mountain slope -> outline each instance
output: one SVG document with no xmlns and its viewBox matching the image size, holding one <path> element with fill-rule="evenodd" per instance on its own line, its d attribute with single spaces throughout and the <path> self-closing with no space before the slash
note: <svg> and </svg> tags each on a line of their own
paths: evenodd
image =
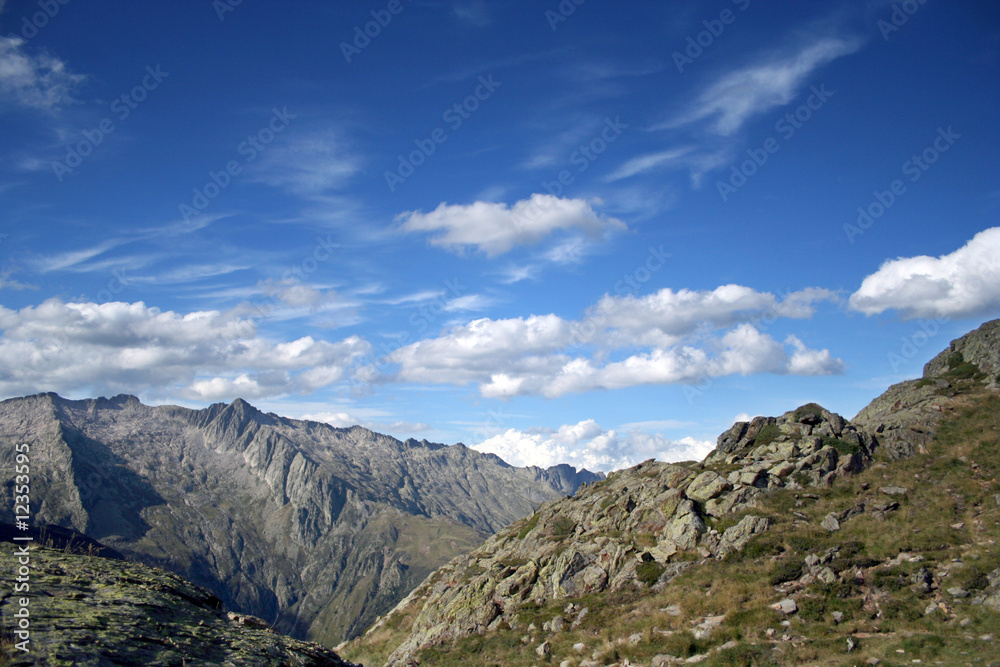
<svg viewBox="0 0 1000 667">
<path fill-rule="evenodd" d="M 353 667 L 330 650 L 273 632 L 261 620 L 225 611 L 219 598 L 171 573 L 118 559 L 111 559 L 94 554 L 110 551 L 81 535 L 55 529 L 34 538 L 66 545 L 51 549 L 36 542 L 29 547 L 31 589 L 15 594 L 6 588 L 0 596 L 0 612 L 6 621 L 0 644 L 0 664 L 9 665 L 171 665 L 193 664 L 236 665 L 299 665 L 303 667 Z M 29 596 L 30 634 L 22 652 L 17 646 L 25 638 L 14 636 L 11 630 L 21 596 Z M 3 543 L 0 552 L 0 569 L 13 573 L 18 566 L 14 545 Z M 3 523 L 0 528 L 4 538 L 27 534 Z"/>
<path fill-rule="evenodd" d="M 262 413 L 241 400 L 196 411 L 174 406 L 149 407 L 130 396 L 82 401 L 67 401 L 51 393 L 0 402 L 0 463 L 11 467 L 15 443 L 31 443 L 33 520 L 76 529 L 137 560 L 173 571 L 214 592 L 231 608 L 263 618 L 290 634 L 331 644 L 360 632 L 379 614 L 386 611 L 435 568 L 478 544 L 489 534 L 530 513 L 537 503 L 571 493 L 580 482 L 599 478 L 567 467 L 546 470 L 510 467 L 498 458 L 458 445 L 450 447 L 411 440 L 404 442 L 357 427 L 344 429 Z M 10 515 L 12 494 L 7 487 L 0 507 Z"/>
<path fill-rule="evenodd" d="M 959 611 L 970 619 L 966 627 L 989 627 L 1000 608 L 1000 494 L 1000 403 L 995 380 L 979 369 L 1000 356 L 1000 348 L 982 344 L 994 327 L 986 326 L 953 343 L 951 349 L 981 349 L 975 364 L 950 352 L 944 364 L 929 364 L 925 378 L 892 387 L 850 422 L 812 403 L 780 416 L 739 423 L 719 437 L 717 448 L 702 463 L 666 464 L 650 461 L 584 487 L 572 498 L 551 502 L 433 574 L 363 637 L 342 648 L 346 656 L 369 664 L 512 665 L 567 661 L 565 665 L 618 665 L 621 658 L 657 665 L 703 653 L 709 664 L 773 664 L 783 662 L 781 640 L 824 646 L 805 663 L 849 639 L 856 647 L 863 636 L 891 633 L 873 642 L 871 657 L 884 656 L 900 632 L 934 634 L 938 611 L 957 624 Z M 852 623 L 831 631 L 834 618 Z M 782 632 L 782 619 L 793 623 L 795 631 Z"/>
</svg>

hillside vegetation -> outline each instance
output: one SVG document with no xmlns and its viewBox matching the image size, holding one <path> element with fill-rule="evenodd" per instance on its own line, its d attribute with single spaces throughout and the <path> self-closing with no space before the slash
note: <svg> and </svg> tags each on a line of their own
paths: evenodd
<svg viewBox="0 0 1000 667">
<path fill-rule="evenodd" d="M 619 665 L 658 666 L 683 662 L 711 665 L 1000 664 L 1000 399 L 996 379 L 979 370 L 980 365 L 951 350 L 943 364 L 931 365 L 924 378 L 890 389 L 850 423 L 812 403 L 777 418 L 758 418 L 721 434 L 718 448 L 701 463 L 665 464 L 650 461 L 583 488 L 572 498 L 549 503 L 435 573 L 360 639 L 340 647 L 344 657 L 369 665 L 508 666 L 553 664 L 568 667 Z M 995 356 L 1000 348 L 978 346 Z"/>
</svg>

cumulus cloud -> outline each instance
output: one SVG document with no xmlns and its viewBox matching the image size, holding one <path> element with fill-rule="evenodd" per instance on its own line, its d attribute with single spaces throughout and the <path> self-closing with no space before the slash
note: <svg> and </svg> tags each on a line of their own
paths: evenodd
<svg viewBox="0 0 1000 667">
<path fill-rule="evenodd" d="M 12 35 L 0 36 L 0 100 L 5 99 L 25 108 L 50 111 L 72 101 L 71 92 L 85 80 L 85 76 L 71 73 L 63 61 L 46 53 L 28 54 L 25 48 L 26 42 L 23 38 Z"/>
<path fill-rule="evenodd" d="M 803 83 L 817 68 L 837 58 L 852 53 L 860 48 L 861 40 L 830 37 L 813 41 L 796 53 L 774 58 L 730 72 L 704 90 L 689 109 L 662 127 L 675 127 L 708 119 L 712 120 L 711 130 L 718 135 L 730 136 L 736 133 L 750 118 L 792 101 Z"/>
<path fill-rule="evenodd" d="M 547 467 L 561 463 L 568 463 L 576 467 L 605 472 L 632 466 L 650 458 L 666 461 L 699 460 L 714 448 L 713 443 L 687 437 L 675 442 L 661 435 L 635 430 L 622 432 L 604 429 L 591 418 L 575 424 L 565 425 L 556 430 L 542 433 L 528 432 L 511 428 L 474 446 L 478 451 L 495 454 L 511 465 Z"/>
<path fill-rule="evenodd" d="M 625 224 L 616 219 L 598 214 L 593 207 L 593 203 L 582 199 L 564 199 L 550 195 L 534 194 L 528 199 L 519 201 L 512 205 L 481 201 L 466 205 L 450 205 L 443 203 L 431 212 L 410 211 L 399 215 L 396 220 L 402 230 L 409 233 L 420 232 L 431 233 L 430 243 L 458 253 L 471 247 L 491 257 L 505 253 L 517 246 L 535 245 L 557 231 L 577 230 L 597 238 L 609 230 L 626 229 Z"/>
<path fill-rule="evenodd" d="M 861 286 L 850 298 L 850 307 L 867 315 L 879 314 L 887 310 L 897 310 L 903 318 L 922 318 L 941 317 L 960 318 L 1000 313 L 1000 226 L 977 233 L 966 245 L 951 253 L 939 257 L 921 256 L 888 260 L 875 272 L 864 279 Z"/>
<path fill-rule="evenodd" d="M 258 398 L 311 392 L 342 380 L 356 360 L 370 352 L 369 344 L 355 336 L 335 343 L 306 337 L 291 341 L 273 341 L 259 335 L 252 320 L 232 312 L 200 311 L 183 315 L 150 307 L 142 303 L 66 303 L 52 298 L 35 307 L 12 310 L 0 307 L 0 392 L 8 396 L 49 390 L 64 393 L 137 393 L 194 400 L 230 400 L 236 397 Z"/>
<path fill-rule="evenodd" d="M 783 299 L 742 286 L 728 285 L 710 291 L 665 290 L 643 297 L 605 296 L 578 321 L 566 320 L 553 314 L 497 320 L 482 318 L 454 328 L 440 337 L 419 341 L 395 350 L 386 359 L 396 366 L 391 375 L 394 380 L 422 383 L 478 384 L 482 396 L 500 398 L 528 395 L 557 396 L 600 389 L 616 389 L 646 384 L 695 383 L 707 377 L 768 372 L 812 375 L 841 373 L 844 365 L 827 350 L 812 350 L 792 335 L 780 343 L 763 330 L 780 317 L 795 318 L 811 316 L 814 301 L 834 299 L 833 293 L 814 289 L 792 293 Z M 611 361 L 606 359 L 621 351 L 629 351 L 627 357 Z"/>
</svg>

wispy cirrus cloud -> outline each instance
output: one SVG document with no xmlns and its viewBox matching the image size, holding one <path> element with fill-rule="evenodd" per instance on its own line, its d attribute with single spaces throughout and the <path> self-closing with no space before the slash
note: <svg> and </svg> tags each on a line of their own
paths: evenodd
<svg viewBox="0 0 1000 667">
<path fill-rule="evenodd" d="M 489 8 L 483 0 L 467 0 L 463 1 L 455 2 L 452 9 L 453 13 L 458 20 L 465 24 L 477 27 L 484 27 L 488 25 L 492 22 L 492 18 L 490 14 Z"/>
<path fill-rule="evenodd" d="M 38 111 L 53 111 L 73 101 L 72 92 L 86 80 L 87 76 L 72 73 L 64 61 L 45 52 L 29 53 L 26 47 L 27 41 L 17 35 L 0 36 L 0 108 L 8 104 Z"/>
<path fill-rule="evenodd" d="M 686 146 L 643 155 L 630 159 L 613 172 L 605 177 L 605 181 L 612 182 L 628 178 L 635 175 L 676 163 L 682 158 L 693 151 L 694 147 Z"/>
<path fill-rule="evenodd" d="M 821 66 L 861 48 L 863 41 L 855 37 L 827 37 L 812 42 L 788 55 L 768 58 L 757 63 L 729 72 L 704 89 L 689 107 L 672 119 L 654 129 L 674 128 L 702 121 L 710 121 L 709 129 L 715 134 L 727 137 L 736 134 L 748 120 L 792 101 L 810 75 Z"/>
<path fill-rule="evenodd" d="M 288 137 L 280 144 L 276 144 L 263 153 L 255 171 L 257 181 L 288 190 L 295 194 L 310 197 L 321 197 L 333 191 L 342 189 L 361 168 L 362 159 L 350 151 L 342 131 L 328 129 Z"/>
</svg>

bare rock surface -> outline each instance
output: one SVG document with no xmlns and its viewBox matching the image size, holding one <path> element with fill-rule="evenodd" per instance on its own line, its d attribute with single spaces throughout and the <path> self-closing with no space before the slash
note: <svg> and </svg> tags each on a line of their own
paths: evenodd
<svg viewBox="0 0 1000 667">
<path fill-rule="evenodd" d="M 440 565 L 480 544 L 486 536 L 530 513 L 539 503 L 572 493 L 580 483 L 602 477 L 564 465 L 548 469 L 511 467 L 496 457 L 458 445 L 449 446 L 414 440 L 402 441 L 358 427 L 340 428 L 263 413 L 242 400 L 198 410 L 169 406 L 150 407 L 129 396 L 71 402 L 51 393 L 0 402 L 0 465 L 13 470 L 14 444 L 30 443 L 32 522 L 77 530 L 134 560 L 173 571 L 214 592 L 230 609 L 264 619 L 285 633 L 331 645 L 359 633 Z M 0 507 L 6 516 L 12 516 L 12 479 L 8 477 Z"/>
</svg>

